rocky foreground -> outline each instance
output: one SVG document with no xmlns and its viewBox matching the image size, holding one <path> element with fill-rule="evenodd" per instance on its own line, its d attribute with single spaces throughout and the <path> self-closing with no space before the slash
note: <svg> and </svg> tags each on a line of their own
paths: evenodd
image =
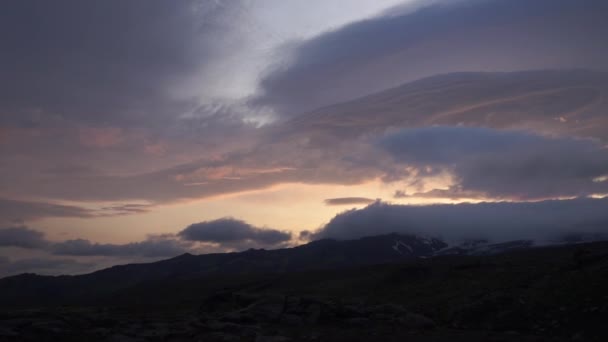
<svg viewBox="0 0 608 342">
<path fill-rule="evenodd" d="M 411 312 L 398 304 L 369 304 L 314 297 L 303 297 L 288 295 L 257 295 L 244 293 L 220 292 L 206 299 L 198 312 L 178 315 L 136 314 L 116 310 L 86 309 L 77 310 L 65 308 L 49 310 L 33 310 L 17 311 L 0 316 L 0 341 L 111 341 L 140 342 L 151 341 L 230 341 L 281 342 L 294 341 L 402 341 L 406 339 L 417 341 L 549 341 L 558 340 L 523 334 L 514 331 L 502 332 L 467 331 L 439 328 L 435 321 L 421 314 Z"/>
<path fill-rule="evenodd" d="M 3 289 L 22 296 L 18 298 L 6 296 L 0 308 L 0 341 L 277 341 L 548 341 L 607 341 L 608 301 L 608 242 L 555 247 L 520 249 L 493 255 L 447 255 L 376 265 L 302 271 L 199 275 L 180 273 L 111 287 L 99 277 L 94 278 L 96 287 L 52 287 L 56 280 L 31 276 L 8 278 L 3 281 Z M 187 256 L 166 262 L 171 265 L 200 265 L 193 256 Z M 112 279 L 127 273 L 128 267 L 112 273 Z M 262 265 L 264 259 L 249 258 Z M 325 253 L 328 258 L 336 254 Z"/>
</svg>

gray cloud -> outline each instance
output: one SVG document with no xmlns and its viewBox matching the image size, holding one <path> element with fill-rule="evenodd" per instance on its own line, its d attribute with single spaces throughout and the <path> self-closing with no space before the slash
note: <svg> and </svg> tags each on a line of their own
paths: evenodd
<svg viewBox="0 0 608 342">
<path fill-rule="evenodd" d="M 22 165 L 4 179 L 12 179 L 4 185 L 5 192 L 40 197 L 79 200 L 129 201 L 144 200 L 155 203 L 167 202 L 185 198 L 198 198 L 246 190 L 259 189 L 280 183 L 295 182 L 318 184 L 354 184 L 374 179 L 397 180 L 402 167 L 392 157 L 380 154 L 370 143 L 377 136 L 396 131 L 403 127 L 422 127 L 433 124 L 483 126 L 505 129 L 525 129 L 555 134 L 593 137 L 607 141 L 605 113 L 608 108 L 602 98 L 608 95 L 608 74 L 582 71 L 541 71 L 514 73 L 469 73 L 445 75 L 419 81 L 369 97 L 352 102 L 329 107 L 287 122 L 255 130 L 247 144 L 216 154 L 210 152 L 209 157 L 171 166 L 147 167 L 140 172 L 132 172 L 69 174 L 32 174 L 21 169 L 36 170 L 36 166 Z M 581 193 L 588 193 L 589 185 L 588 179 L 582 186 Z M 565 166 L 571 153 L 563 156 L 560 166 Z M 451 191 L 453 197 L 462 197 L 462 192 Z M 568 187 L 563 193 L 570 194 L 577 192 Z M 578 162 L 582 156 L 574 155 L 572 161 Z M 218 130 L 218 141 L 223 140 L 220 136 L 223 131 Z M 425 149 L 428 141 L 423 141 L 421 149 Z M 554 156 L 558 147 L 554 144 L 552 152 Z M 583 148 L 580 142 L 574 149 Z"/>
<path fill-rule="evenodd" d="M 0 74 L 5 76 L 0 82 L 0 139 L 3 157 L 2 177 L 24 184 L 30 179 L 53 182 L 58 178 L 92 182 L 107 175 L 130 174 L 170 167 L 200 157 L 202 144 L 206 153 L 219 153 L 241 143 L 249 128 L 235 113 L 235 105 L 200 103 L 210 84 L 217 85 L 205 73 L 218 60 L 222 60 L 239 46 L 242 27 L 237 24 L 242 13 L 241 1 L 187 0 L 174 1 L 154 0 L 119 1 L 63 0 L 53 1 L 26 0 L 4 4 L 0 17 L 0 50 L 9 52 L 0 55 Z M 242 135 L 238 142 L 226 143 L 225 134 Z M 21 197 L 22 193 L 17 189 L 5 197 Z"/>
<path fill-rule="evenodd" d="M 52 1 L 24 0 L 5 4 L 0 15 L 0 39 L 4 53 L 0 57 L 0 72 L 5 76 L 0 84 L 0 98 L 4 121 L 26 125 L 35 125 L 59 119 L 72 120 L 103 125 L 118 123 L 125 125 L 159 124 L 190 108 L 191 103 L 180 101 L 172 93 L 172 88 L 187 80 L 207 63 L 225 52 L 224 40 L 216 40 L 218 33 L 228 36 L 230 31 L 226 25 L 227 18 L 236 19 L 237 13 L 230 4 L 203 0 L 184 0 L 173 2 L 158 0 L 145 1 L 139 0 L 130 1 L 110 0 L 101 2 L 65 0 Z"/>
<path fill-rule="evenodd" d="M 261 80 L 261 95 L 253 102 L 274 107 L 280 115 L 291 115 L 351 99 L 395 86 L 404 82 L 435 74 L 459 71 L 507 71 L 533 69 L 583 67 L 606 70 L 607 66 L 608 50 L 603 38 L 608 32 L 608 25 L 603 14 L 608 10 L 608 4 L 601 0 L 578 1 L 560 0 L 487 0 L 483 1 L 445 1 L 422 8 L 415 12 L 402 15 L 396 10 L 379 17 L 357 22 L 294 45 L 285 64 L 278 67 Z"/>
<path fill-rule="evenodd" d="M 193 243 L 177 239 L 173 236 L 167 236 L 163 235 L 157 236 L 153 235 L 142 241 L 123 244 L 107 244 L 95 243 L 88 240 L 81 239 L 69 240 L 58 242 L 47 240 L 43 232 L 24 227 L 11 227 L 0 229 L 0 247 L 18 247 L 43 251 L 47 251 L 55 255 L 72 256 L 99 256 L 122 257 L 128 256 L 155 257 L 172 257 L 193 249 Z"/>
<path fill-rule="evenodd" d="M 97 243 L 84 239 L 74 239 L 57 242 L 48 240 L 43 232 L 38 231 L 25 227 L 12 227 L 0 229 L 0 247 L 16 247 L 34 249 L 60 256 L 89 257 L 95 256 L 106 257 L 142 257 L 146 258 L 171 257 L 188 252 L 201 253 L 220 252 L 250 248 L 267 247 L 279 247 L 286 246 L 292 238 L 291 232 L 272 229 L 255 227 L 243 221 L 227 218 L 192 224 L 177 234 L 149 235 L 146 240 L 122 244 Z"/>
<path fill-rule="evenodd" d="M 81 207 L 40 202 L 23 201 L 0 198 L 0 216 L 2 221 L 7 222 L 20 222 L 38 219 L 45 217 L 78 217 L 82 218 L 94 216 L 93 211 Z"/>
<path fill-rule="evenodd" d="M 95 270 L 95 263 L 81 262 L 71 259 L 43 258 L 27 258 L 29 259 L 24 259 L 9 261 L 0 269 L 0 277 L 14 275 L 24 273 L 51 274 L 55 274 L 59 273 L 64 274 L 76 274 L 89 272 Z"/>
<path fill-rule="evenodd" d="M 338 205 L 343 205 L 364 204 L 369 204 L 375 201 L 376 200 L 372 199 L 361 197 L 346 197 L 342 198 L 335 198 L 325 199 L 324 202 L 327 205 L 333 206 Z"/>
<path fill-rule="evenodd" d="M 447 171 L 455 177 L 457 183 L 451 191 L 451 195 L 460 193 L 464 197 L 473 193 L 480 193 L 494 198 L 517 199 L 539 199 L 572 196 L 585 196 L 608 192 L 608 182 L 601 177 L 608 175 L 608 151 L 603 144 L 595 140 L 564 137 L 546 137 L 522 131 L 501 131 L 483 128 L 457 127 L 425 127 L 427 128 L 408 129 L 390 134 L 379 141 L 379 146 L 390 153 L 399 163 L 417 168 L 417 179 Z M 448 195 L 448 193 L 435 193 L 439 195 Z"/>
<path fill-rule="evenodd" d="M 291 243 L 292 233 L 273 229 L 255 227 L 243 221 L 225 218 L 191 225 L 178 234 L 150 235 L 145 240 L 121 244 L 99 243 L 84 239 L 75 239 L 56 242 L 48 240 L 43 232 L 24 227 L 13 227 L 0 229 L 0 251 L 5 247 L 10 254 L 12 248 L 24 248 L 30 250 L 19 259 L 12 260 L 0 253 L 0 277 L 26 272 L 32 272 L 46 274 L 70 274 L 87 272 L 119 263 L 140 262 L 147 262 L 154 259 L 173 257 L 188 252 L 197 254 L 230 252 L 252 248 L 278 248 L 287 246 Z M 59 258 L 66 256 L 72 257 L 68 259 Z M 29 257 L 33 253 L 35 258 Z"/>
<path fill-rule="evenodd" d="M 124 244 L 106 244 L 94 243 L 88 240 L 81 239 L 69 240 L 53 244 L 50 248 L 51 252 L 56 255 L 83 256 L 114 256 L 112 257 L 127 256 L 160 257 L 173 257 L 185 253 L 191 246 L 191 244 L 171 238 L 163 237 L 150 237 L 143 241 Z"/>
<path fill-rule="evenodd" d="M 149 211 L 152 205 L 148 204 L 136 204 L 130 203 L 113 205 L 96 209 L 87 208 L 76 206 L 42 202 L 23 201 L 0 198 L 0 222 L 9 223 L 21 223 L 44 218 L 51 217 L 86 218 L 126 215 L 145 213 Z"/>
<path fill-rule="evenodd" d="M 230 218 L 221 219 L 192 224 L 177 234 L 183 239 L 190 241 L 196 241 L 210 243 L 216 243 L 228 246 L 237 246 L 240 248 L 262 246 L 278 246 L 288 242 L 292 236 L 290 232 L 273 229 L 255 227 L 243 221 Z"/>
<path fill-rule="evenodd" d="M 286 182 L 354 184 L 378 178 L 392 180 L 398 166 L 390 157 L 375 155 L 369 140 L 389 129 L 436 124 L 463 124 L 508 128 L 520 126 L 605 138 L 606 74 L 579 72 L 496 74 L 456 74 L 418 81 L 377 96 L 319 110 L 288 122 L 257 129 L 240 121 L 242 112 L 254 110 L 241 103 L 198 103 L 171 90 L 193 77 L 240 42 L 233 30 L 240 30 L 238 2 L 195 1 L 107 1 L 103 2 L 64 0 L 54 2 L 27 0 L 9 4 L 0 15 L 0 37 L 7 53 L 0 56 L 0 71 L 8 81 L 0 82 L 0 145 L 3 157 L 0 168 L 4 198 L 46 198 L 50 200 L 109 201 L 144 200 L 157 203 L 258 189 Z M 293 108 L 293 112 L 356 97 L 426 75 L 457 70 L 509 70 L 539 67 L 602 67 L 606 60 L 604 1 L 592 0 L 582 3 L 564 1 L 489 0 L 481 2 L 462 1 L 455 5 L 439 4 L 407 15 L 395 10 L 382 16 L 343 27 L 296 45 L 291 63 L 261 80 L 263 95 L 254 102 L 280 109 Z M 25 221 L 47 216 L 86 217 L 105 214 L 75 207 L 39 207 L 4 211 L 11 220 Z M 106 214 L 138 213 L 147 208 L 119 204 L 106 208 Z M 450 189 L 453 197 L 462 196 L 464 189 Z M 580 193 L 589 193 L 588 181 L 584 181 Z M 562 193 L 576 193 L 573 182 Z M 468 184 L 471 188 L 489 187 L 482 184 Z M 533 23 L 543 13 L 543 23 Z M 216 84 L 202 76 L 205 84 Z"/>
<path fill-rule="evenodd" d="M 17 247 L 33 249 L 39 249 L 44 248 L 48 245 L 48 241 L 44 238 L 44 234 L 38 231 L 32 230 L 26 227 L 9 227 L 9 228 L 0 228 L 0 247 Z"/>
<path fill-rule="evenodd" d="M 363 209 L 347 211 L 336 216 L 325 226 L 311 235 L 315 239 L 324 238 L 351 239 L 367 236 L 391 233 L 419 234 L 437 236 L 450 240 L 485 239 L 492 241 L 504 241 L 522 239 L 532 239 L 541 242 L 554 241 L 569 234 L 608 234 L 608 199 L 576 199 L 574 200 L 531 202 L 507 202 L 470 204 L 415 206 L 391 205 L 384 203 L 375 203 Z"/>
</svg>

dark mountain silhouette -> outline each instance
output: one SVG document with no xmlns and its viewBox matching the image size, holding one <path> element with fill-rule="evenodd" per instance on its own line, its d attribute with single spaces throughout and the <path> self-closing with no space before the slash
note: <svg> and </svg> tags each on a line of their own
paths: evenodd
<svg viewBox="0 0 608 342">
<path fill-rule="evenodd" d="M 120 265 L 88 274 L 73 276 L 43 276 L 32 274 L 26 274 L 0 279 L 0 305 L 26 305 L 32 303 L 55 303 L 71 299 L 90 298 L 107 294 L 145 282 L 162 279 L 180 277 L 197 277 L 213 275 L 236 275 L 297 272 L 311 270 L 334 269 L 395 262 L 431 256 L 448 245 L 442 241 L 434 238 L 425 238 L 409 235 L 390 234 L 347 241 L 339 241 L 328 239 L 316 241 L 298 247 L 274 250 L 252 249 L 242 252 L 198 255 L 186 254 L 170 259 L 152 263 Z"/>
<path fill-rule="evenodd" d="M 0 279 L 0 341 L 11 341 L 368 341 L 372 340 L 395 341 L 403 340 L 424 341 L 604 341 L 608 336 L 601 323 L 608 318 L 608 303 L 605 290 L 608 286 L 608 242 L 565 244 L 548 247 L 535 247 L 529 240 L 494 244 L 483 241 L 469 241 L 452 247 L 438 239 L 390 234 L 348 241 L 320 240 L 298 247 L 276 250 L 250 250 L 239 253 L 199 255 L 186 254 L 156 263 L 116 266 L 86 275 L 53 277 L 28 274 Z"/>
</svg>

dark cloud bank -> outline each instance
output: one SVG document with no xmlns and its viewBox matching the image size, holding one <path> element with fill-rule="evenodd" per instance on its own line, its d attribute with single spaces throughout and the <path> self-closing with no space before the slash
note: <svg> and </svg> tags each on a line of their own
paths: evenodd
<svg viewBox="0 0 608 342">
<path fill-rule="evenodd" d="M 451 241 L 457 241 L 473 239 L 485 239 L 496 242 L 523 239 L 531 239 L 540 242 L 554 242 L 570 234 L 597 235 L 608 237 L 608 199 L 575 199 L 573 200 L 556 200 L 537 202 L 502 202 L 492 203 L 418 206 L 394 205 L 378 202 L 370 205 L 364 209 L 348 211 L 337 215 L 323 228 L 311 234 L 312 239 L 326 238 L 345 239 L 353 239 L 366 236 L 391 233 L 419 234 L 442 237 Z"/>
<path fill-rule="evenodd" d="M 48 241 L 44 237 L 44 233 L 24 227 L 10 227 L 6 228 L 0 229 L 0 247 L 18 247 L 32 249 L 37 249 L 44 248 L 48 245 Z"/>
<path fill-rule="evenodd" d="M 190 251 L 197 251 L 198 243 L 214 245 L 213 251 L 243 250 L 248 248 L 277 247 L 284 246 L 291 241 L 292 236 L 290 232 L 267 228 L 258 228 L 243 221 L 230 218 L 223 218 L 193 224 L 184 229 L 177 234 L 153 235 L 142 241 L 123 244 L 105 244 L 92 242 L 84 239 L 78 239 L 55 242 L 47 240 L 44 233 L 23 226 L 17 227 L 9 227 L 0 229 L 0 247 L 14 247 L 43 250 L 55 255 L 68 256 L 104 256 L 119 257 L 130 256 L 153 257 L 172 257 Z"/>
<path fill-rule="evenodd" d="M 394 157 L 397 162 L 412 167 L 416 167 L 419 172 L 418 179 L 445 171 L 451 172 L 458 182 L 451 188 L 442 192 L 435 191 L 436 197 L 452 197 L 461 192 L 465 195 L 479 194 L 493 198 L 522 200 L 585 196 L 608 193 L 608 183 L 603 177 L 608 175 L 608 152 L 604 144 L 596 140 L 565 137 L 549 137 L 522 131 L 505 131 L 482 128 L 460 127 L 423 127 L 425 128 L 407 129 L 392 133 L 378 140 L 378 146 Z M 428 194 L 418 193 L 412 195 L 423 197 Z"/>
</svg>

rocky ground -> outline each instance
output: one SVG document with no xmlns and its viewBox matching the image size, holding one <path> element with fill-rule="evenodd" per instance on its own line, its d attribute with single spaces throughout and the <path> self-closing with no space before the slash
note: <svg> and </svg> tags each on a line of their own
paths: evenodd
<svg viewBox="0 0 608 342">
<path fill-rule="evenodd" d="M 168 278 L 163 281 L 146 282 L 105 296 L 78 297 L 78 302 L 48 305 L 6 306 L 0 307 L 0 341 L 270 341 L 502 341 L 607 341 L 608 335 L 605 326 L 608 316 L 608 243 L 597 243 L 588 245 L 519 251 L 500 255 L 472 257 L 446 256 L 394 264 L 368 266 L 359 268 L 300 272 L 293 273 L 192 278 Z"/>
<path fill-rule="evenodd" d="M 111 341 L 140 342 L 151 341 L 239 341 L 272 342 L 303 341 L 401 341 L 405 340 L 424 341 L 558 341 L 561 339 L 522 334 L 514 331 L 504 332 L 470 331 L 440 328 L 433 320 L 423 315 L 411 312 L 400 305 L 392 304 L 367 305 L 363 303 L 317 298 L 280 295 L 267 295 L 261 296 L 242 293 L 223 292 L 209 297 L 197 312 L 182 313 L 178 315 L 135 314 L 117 310 L 60 308 L 50 310 L 29 310 L 6 313 L 0 317 L 0 341 Z"/>
</svg>

